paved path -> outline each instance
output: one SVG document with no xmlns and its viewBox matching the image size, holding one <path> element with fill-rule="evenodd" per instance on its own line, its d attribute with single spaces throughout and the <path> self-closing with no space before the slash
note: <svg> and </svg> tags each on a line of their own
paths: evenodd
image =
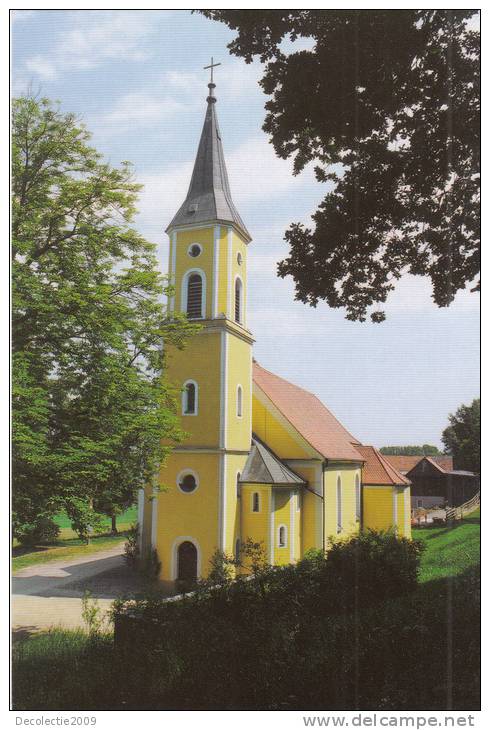
<svg viewBox="0 0 490 730">
<path fill-rule="evenodd" d="M 123 556 L 123 543 L 113 548 L 83 557 L 74 558 L 70 560 L 54 561 L 25 568 L 16 572 L 12 580 L 12 628 L 18 634 L 56 626 L 67 628 L 85 627 L 82 617 L 82 598 L 87 589 L 97 601 L 105 616 L 114 599 L 120 596 L 134 595 L 147 589 L 148 585 L 143 578 L 126 566 Z"/>
</svg>

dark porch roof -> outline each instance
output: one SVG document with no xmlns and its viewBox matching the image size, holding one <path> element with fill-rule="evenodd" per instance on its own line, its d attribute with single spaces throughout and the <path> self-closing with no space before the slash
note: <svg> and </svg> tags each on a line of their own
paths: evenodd
<svg viewBox="0 0 490 730">
<path fill-rule="evenodd" d="M 301 486 L 306 485 L 306 481 L 294 472 L 287 466 L 261 441 L 253 434 L 250 453 L 239 482 L 244 483 L 272 484 L 284 486 Z"/>
</svg>

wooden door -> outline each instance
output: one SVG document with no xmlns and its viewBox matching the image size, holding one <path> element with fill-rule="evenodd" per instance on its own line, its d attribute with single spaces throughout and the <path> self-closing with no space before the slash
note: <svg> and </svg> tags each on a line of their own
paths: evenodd
<svg viewBox="0 0 490 730">
<path fill-rule="evenodd" d="M 187 581 L 196 580 L 197 576 L 197 550 L 193 543 L 189 541 L 185 541 L 178 547 L 178 579 Z"/>
</svg>

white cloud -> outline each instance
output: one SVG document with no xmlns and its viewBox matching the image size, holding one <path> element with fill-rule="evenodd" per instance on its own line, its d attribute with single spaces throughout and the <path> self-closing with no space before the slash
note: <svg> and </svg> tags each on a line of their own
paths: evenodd
<svg viewBox="0 0 490 730">
<path fill-rule="evenodd" d="M 50 80 L 56 77 L 58 72 L 56 65 L 51 62 L 48 58 L 39 55 L 31 58 L 26 61 L 26 70 L 44 79 Z"/>
<path fill-rule="evenodd" d="M 136 128 L 147 128 L 183 110 L 184 106 L 176 100 L 170 97 L 161 98 L 157 95 L 142 91 L 130 93 L 120 97 L 111 111 L 89 123 L 90 127 L 100 130 L 109 127 L 111 133 L 123 133 Z"/>
<path fill-rule="evenodd" d="M 43 78 L 52 79 L 65 72 L 81 69 L 93 68 L 108 60 L 119 59 L 123 60 L 142 61 L 148 57 L 142 49 L 142 40 L 156 29 L 148 14 L 131 11 L 86 11 L 82 14 L 76 12 L 72 14 L 73 25 L 55 45 L 50 55 L 36 56 L 25 61 L 28 70 Z"/>
</svg>

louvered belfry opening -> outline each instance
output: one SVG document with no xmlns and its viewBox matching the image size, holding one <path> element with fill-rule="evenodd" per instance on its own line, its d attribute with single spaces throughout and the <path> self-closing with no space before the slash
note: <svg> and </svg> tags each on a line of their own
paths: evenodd
<svg viewBox="0 0 490 730">
<path fill-rule="evenodd" d="M 202 318 L 202 277 L 198 274 L 193 274 L 188 278 L 187 299 L 187 314 L 189 318 Z"/>
<path fill-rule="evenodd" d="M 238 278 L 235 283 L 235 321 L 241 323 L 241 283 Z"/>
</svg>

